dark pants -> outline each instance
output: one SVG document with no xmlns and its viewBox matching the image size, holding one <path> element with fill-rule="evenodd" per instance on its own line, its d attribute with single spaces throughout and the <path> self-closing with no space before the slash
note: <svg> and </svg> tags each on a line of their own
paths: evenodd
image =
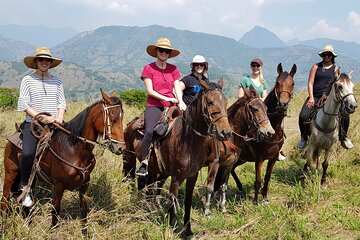
<svg viewBox="0 0 360 240">
<path fill-rule="evenodd" d="M 315 113 L 313 108 L 309 109 L 306 105 L 309 99 L 309 96 L 304 103 L 299 115 L 299 127 L 301 134 L 301 138 L 307 141 L 310 134 L 310 124 L 306 124 L 306 122 L 310 122 L 313 117 Z M 347 138 L 347 134 L 350 122 L 349 115 L 350 115 L 346 110 L 344 105 L 342 104 L 339 111 L 340 124 L 339 125 L 339 140 L 342 141 L 346 138 Z M 320 98 L 316 97 L 314 98 L 315 102 L 315 106 Z"/>
<path fill-rule="evenodd" d="M 22 185 L 27 185 L 31 172 L 33 164 L 37 146 L 38 140 L 32 135 L 29 122 L 24 123 L 23 136 L 22 155 L 22 159 L 20 164 L 21 180 Z"/>
<path fill-rule="evenodd" d="M 158 122 L 161 116 L 163 109 L 164 108 L 151 106 L 146 108 L 145 113 L 144 123 L 145 125 L 145 132 L 144 137 L 142 141 L 141 149 L 142 159 L 143 160 L 145 159 L 148 153 L 148 151 L 152 141 L 154 128 Z"/>
</svg>

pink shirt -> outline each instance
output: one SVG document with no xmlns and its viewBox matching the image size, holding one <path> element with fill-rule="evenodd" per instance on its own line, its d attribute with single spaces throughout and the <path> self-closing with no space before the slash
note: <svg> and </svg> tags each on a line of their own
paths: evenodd
<svg viewBox="0 0 360 240">
<path fill-rule="evenodd" d="M 155 62 L 154 62 L 145 66 L 142 72 L 141 77 L 142 81 L 145 78 L 150 78 L 152 81 L 153 89 L 162 95 L 170 98 L 174 97 L 172 90 L 174 85 L 174 81 L 181 77 L 180 73 L 178 69 L 175 65 L 167 63 L 166 68 L 162 70 L 157 66 Z M 164 107 L 170 106 L 170 102 L 160 100 L 148 95 L 147 98 L 147 106 L 151 106 Z"/>
</svg>

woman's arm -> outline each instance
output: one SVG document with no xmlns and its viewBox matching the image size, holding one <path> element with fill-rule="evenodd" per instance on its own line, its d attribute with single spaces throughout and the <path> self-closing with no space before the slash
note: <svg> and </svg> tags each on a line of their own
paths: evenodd
<svg viewBox="0 0 360 240">
<path fill-rule="evenodd" d="M 318 67 L 317 64 L 314 64 L 311 69 L 309 73 L 308 84 L 308 91 L 309 99 L 307 103 L 307 107 L 310 108 L 312 108 L 314 105 L 314 97 L 313 90 L 315 75 Z"/>
<path fill-rule="evenodd" d="M 185 103 L 183 101 L 183 90 L 185 89 L 185 85 L 182 81 L 176 80 L 175 79 L 174 86 L 175 94 L 177 98 L 178 102 L 179 109 L 185 111 L 187 107 Z"/>
</svg>

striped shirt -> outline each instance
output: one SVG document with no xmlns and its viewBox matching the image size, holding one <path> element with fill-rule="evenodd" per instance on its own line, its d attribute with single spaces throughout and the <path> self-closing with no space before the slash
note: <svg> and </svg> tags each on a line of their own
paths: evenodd
<svg viewBox="0 0 360 240">
<path fill-rule="evenodd" d="M 66 109 L 66 103 L 64 95 L 63 86 L 61 81 L 58 77 L 51 75 L 51 78 L 43 80 L 38 76 L 34 73 L 24 77 L 21 82 L 17 109 L 19 112 L 27 110 L 30 106 L 32 108 L 37 112 L 49 112 L 52 116 L 57 117 L 59 108 Z M 30 115 L 26 114 L 26 121 L 31 122 L 32 118 Z"/>
</svg>

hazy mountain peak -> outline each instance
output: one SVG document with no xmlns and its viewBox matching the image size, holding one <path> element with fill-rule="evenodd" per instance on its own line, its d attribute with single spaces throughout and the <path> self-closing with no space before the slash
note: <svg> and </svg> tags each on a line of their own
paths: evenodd
<svg viewBox="0 0 360 240">
<path fill-rule="evenodd" d="M 283 47 L 287 46 L 286 45 L 277 35 L 267 29 L 263 27 L 258 26 L 254 26 L 249 32 L 245 33 L 241 39 L 238 41 L 240 42 L 251 47 L 260 48 L 282 47 Z"/>
</svg>

